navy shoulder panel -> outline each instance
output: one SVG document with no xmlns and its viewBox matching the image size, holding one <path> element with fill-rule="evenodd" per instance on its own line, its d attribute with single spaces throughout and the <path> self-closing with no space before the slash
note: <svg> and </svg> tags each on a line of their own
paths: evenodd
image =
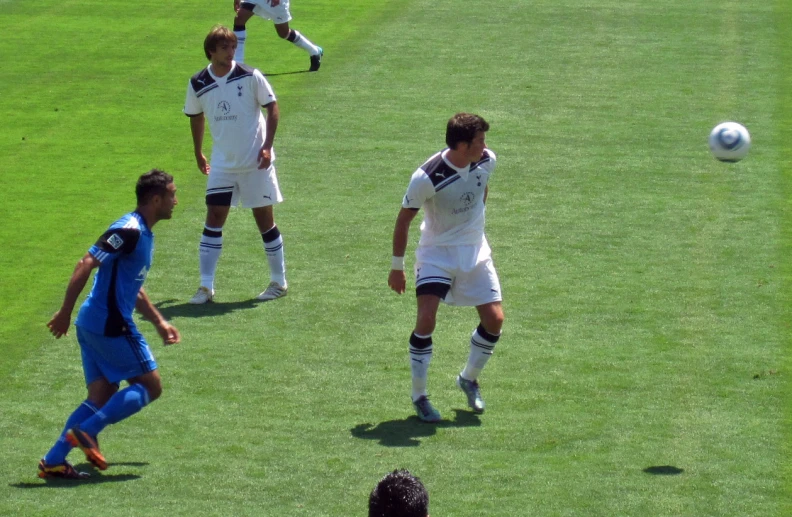
<svg viewBox="0 0 792 517">
<path fill-rule="evenodd" d="M 485 148 L 481 158 L 470 166 L 470 171 L 472 171 L 477 168 L 481 166 L 481 165 L 490 161 L 491 160 L 491 156 Z"/>
<path fill-rule="evenodd" d="M 191 85 L 197 96 L 201 96 L 205 92 L 217 87 L 216 82 L 206 68 L 197 73 L 190 79 Z"/>
<path fill-rule="evenodd" d="M 455 170 L 449 166 L 443 159 L 441 154 L 437 154 L 436 156 L 425 163 L 420 168 L 425 172 L 432 182 L 433 186 L 437 187 L 441 183 L 446 181 L 453 176 L 457 174 Z"/>
<path fill-rule="evenodd" d="M 254 72 L 254 68 L 248 66 L 244 64 L 237 63 L 235 68 L 231 72 L 228 78 L 227 82 L 238 80 L 247 77 L 252 76 Z"/>
</svg>

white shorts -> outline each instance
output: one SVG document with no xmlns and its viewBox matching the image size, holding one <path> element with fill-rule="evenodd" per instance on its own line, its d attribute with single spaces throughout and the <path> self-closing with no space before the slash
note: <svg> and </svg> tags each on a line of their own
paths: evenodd
<svg viewBox="0 0 792 517">
<path fill-rule="evenodd" d="M 216 172 L 211 168 L 207 183 L 206 198 L 207 205 L 236 206 L 241 200 L 242 208 L 255 208 L 277 204 L 283 201 L 275 168 L 272 164 L 267 170 L 256 170 L 245 173 L 232 173 Z"/>
<path fill-rule="evenodd" d="M 286 23 L 292 19 L 289 8 L 289 0 L 281 0 L 279 4 L 275 7 L 271 6 L 270 0 L 243 0 L 242 4 L 254 4 L 255 6 L 253 10 L 254 14 L 278 24 Z"/>
<path fill-rule="evenodd" d="M 416 278 L 416 289 L 429 284 L 445 284 L 451 287 L 443 299 L 446 304 L 462 306 L 477 306 L 489 303 L 502 301 L 501 289 L 498 276 L 491 257 L 491 249 L 485 240 L 481 245 L 442 246 L 419 246 L 416 252 L 415 274 Z"/>
</svg>

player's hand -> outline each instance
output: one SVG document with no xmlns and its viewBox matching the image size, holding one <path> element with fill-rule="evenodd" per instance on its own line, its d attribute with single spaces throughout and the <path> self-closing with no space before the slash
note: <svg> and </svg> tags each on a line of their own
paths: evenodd
<svg viewBox="0 0 792 517">
<path fill-rule="evenodd" d="M 161 324 L 156 326 L 156 328 L 162 339 L 165 346 L 175 344 L 180 342 L 181 338 L 180 333 L 176 327 L 166 321 Z"/>
<path fill-rule="evenodd" d="M 406 287 L 406 276 L 404 270 L 391 270 L 388 279 L 388 284 L 392 290 L 399 294 L 404 294 Z"/>
<path fill-rule="evenodd" d="M 208 175 L 210 171 L 210 166 L 204 154 L 200 153 L 199 155 L 196 155 L 196 159 L 199 170 L 205 175 Z"/>
<path fill-rule="evenodd" d="M 71 321 L 71 314 L 60 309 L 54 314 L 52 318 L 47 324 L 47 326 L 52 334 L 57 339 L 67 334 Z"/>
<path fill-rule="evenodd" d="M 269 168 L 272 162 L 272 153 L 271 148 L 262 148 L 259 155 L 258 165 L 258 169 L 265 169 Z"/>
</svg>

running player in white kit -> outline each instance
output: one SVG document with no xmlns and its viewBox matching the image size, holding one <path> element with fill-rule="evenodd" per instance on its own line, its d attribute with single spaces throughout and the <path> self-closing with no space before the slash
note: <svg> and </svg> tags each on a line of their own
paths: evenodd
<svg viewBox="0 0 792 517">
<path fill-rule="evenodd" d="M 317 71 L 320 67 L 324 49 L 314 44 L 298 31 L 289 27 L 289 22 L 292 18 L 290 11 L 289 0 L 234 0 L 234 9 L 236 13 L 233 29 L 238 39 L 238 45 L 235 56 L 235 61 L 243 64 L 246 38 L 246 22 L 255 14 L 267 20 L 273 21 L 275 30 L 279 37 L 308 52 L 310 59 L 309 71 Z"/>
</svg>

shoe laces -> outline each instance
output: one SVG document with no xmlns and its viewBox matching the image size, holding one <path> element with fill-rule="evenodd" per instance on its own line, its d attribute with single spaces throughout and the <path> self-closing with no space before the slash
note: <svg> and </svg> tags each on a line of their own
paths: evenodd
<svg viewBox="0 0 792 517">
<path fill-rule="evenodd" d="M 422 413 L 427 414 L 432 413 L 432 407 L 429 401 L 428 397 L 424 396 L 415 401 L 415 405 L 420 409 Z"/>
<path fill-rule="evenodd" d="M 271 282 L 265 291 L 265 293 L 272 294 L 277 294 L 283 291 L 284 289 L 283 287 L 278 284 L 274 282 Z"/>
</svg>

